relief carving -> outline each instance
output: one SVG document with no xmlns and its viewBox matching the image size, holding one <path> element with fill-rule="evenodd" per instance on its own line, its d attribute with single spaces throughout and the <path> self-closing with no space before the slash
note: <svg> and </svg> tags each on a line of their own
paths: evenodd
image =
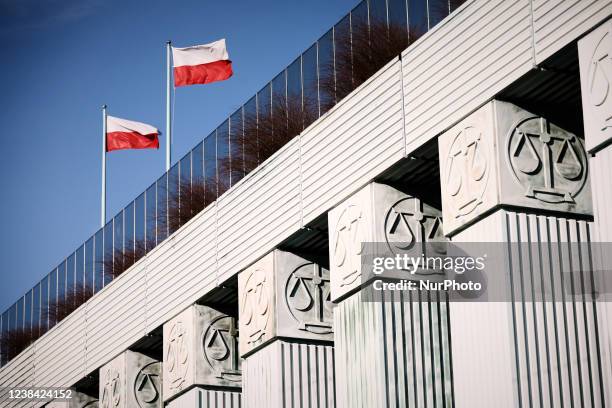
<svg viewBox="0 0 612 408">
<path fill-rule="evenodd" d="M 121 402 L 121 381 L 119 372 L 113 367 L 109 367 L 105 370 L 104 377 L 104 384 L 102 392 L 100 404 L 101 408 L 111 408 L 118 407 Z"/>
<path fill-rule="evenodd" d="M 597 128 L 603 131 L 612 126 L 612 102 L 609 98 L 611 90 L 610 76 L 612 75 L 612 35 L 610 31 L 606 31 L 596 44 L 595 48 L 590 60 L 586 86 L 592 108 L 595 114 L 597 122 Z"/>
<path fill-rule="evenodd" d="M 246 337 L 246 343 L 251 345 L 264 337 L 269 329 L 268 325 L 270 318 L 271 298 L 270 294 L 272 282 L 271 283 L 262 269 L 255 268 L 246 279 L 243 297 L 241 300 L 241 312 L 240 317 L 244 324 L 244 333 L 241 334 Z"/>
<path fill-rule="evenodd" d="M 489 173 L 489 160 L 488 153 L 485 149 L 482 132 L 474 126 L 467 126 L 457 133 L 452 142 L 446 162 L 444 173 L 446 184 L 446 191 L 454 208 L 454 217 L 459 218 L 471 214 L 483 203 L 483 197 L 488 185 Z"/>
<path fill-rule="evenodd" d="M 507 151 L 507 159 L 515 179 L 525 189 L 524 196 L 548 203 L 575 203 L 574 199 L 584 186 L 587 175 L 587 158 L 582 142 L 574 135 L 552 124 L 544 118 L 532 117 L 523 120 L 512 130 L 508 138 Z"/>
<path fill-rule="evenodd" d="M 202 349 L 205 359 L 217 378 L 239 383 L 241 379 L 238 362 L 238 331 L 235 318 L 228 316 L 219 316 L 211 321 L 207 328 L 205 327 L 202 334 Z"/>
<path fill-rule="evenodd" d="M 301 265 L 291 272 L 286 280 L 284 296 L 287 307 L 291 315 L 298 324 L 298 329 L 317 334 L 325 334 L 332 333 L 332 312 L 329 271 L 328 271 L 313 263 L 306 263 Z"/>
<path fill-rule="evenodd" d="M 362 231 L 364 219 L 361 209 L 355 205 L 348 205 L 340 215 L 334 235 L 333 262 L 342 272 L 340 287 L 351 285 L 359 278 L 360 274 L 359 256 L 361 255 L 362 247 Z"/>
<path fill-rule="evenodd" d="M 161 385 L 160 382 L 161 362 L 151 362 L 140 369 L 137 375 L 136 375 L 133 388 L 135 400 L 140 408 L 158 407 L 161 395 L 160 394 Z"/>
<path fill-rule="evenodd" d="M 187 331 L 181 321 L 176 321 L 171 327 L 167 344 L 164 361 L 167 368 L 168 378 L 164 380 L 168 382 L 170 390 L 181 390 L 185 382 L 188 370 L 189 360 L 189 348 L 187 336 Z"/>
</svg>

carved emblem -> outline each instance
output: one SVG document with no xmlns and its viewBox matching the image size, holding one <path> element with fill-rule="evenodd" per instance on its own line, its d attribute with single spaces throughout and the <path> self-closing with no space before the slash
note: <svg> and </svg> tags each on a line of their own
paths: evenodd
<svg viewBox="0 0 612 408">
<path fill-rule="evenodd" d="M 104 385 L 101 397 L 101 408 L 111 408 L 119 406 L 121 399 L 121 389 L 120 374 L 114 367 L 110 367 L 106 369 L 104 377 Z"/>
<path fill-rule="evenodd" d="M 362 239 L 361 231 L 363 222 L 363 218 L 361 210 L 357 205 L 349 205 L 344 210 L 339 217 L 334 237 L 333 261 L 337 267 L 342 268 L 342 274 L 340 286 L 341 287 L 353 284 L 359 278 L 359 261 L 358 257 L 361 253 Z"/>
<path fill-rule="evenodd" d="M 238 339 L 238 332 L 235 319 L 229 316 L 221 316 L 214 319 L 203 332 L 202 337 L 202 344 L 204 356 L 209 365 L 215 373 L 215 377 L 230 381 L 237 382 L 241 382 L 241 374 L 239 370 Z"/>
<path fill-rule="evenodd" d="M 241 304 L 241 317 L 244 321 L 244 333 L 241 334 L 246 337 L 247 344 L 252 344 L 258 341 L 267 333 L 270 316 L 270 288 L 271 282 L 267 279 L 265 271 L 258 269 L 254 269 L 246 280 L 245 285 L 244 293 Z"/>
<path fill-rule="evenodd" d="M 289 311 L 292 316 L 298 324 L 298 329 L 317 334 L 325 334 L 332 333 L 332 313 L 329 272 L 314 263 L 307 263 L 298 267 L 288 276 L 285 287 L 285 301 Z"/>
<path fill-rule="evenodd" d="M 136 402 L 140 408 L 157 407 L 160 397 L 160 386 L 159 375 L 161 368 L 161 363 L 157 362 L 151 362 L 140 369 L 135 379 L 133 389 Z"/>
<path fill-rule="evenodd" d="M 508 139 L 507 152 L 508 161 L 516 180 L 525 188 L 525 196 L 547 203 L 575 203 L 574 199 L 585 184 L 587 172 L 587 158 L 582 142 L 574 135 L 551 124 L 545 118 L 533 117 L 521 121 L 512 131 Z"/>
<path fill-rule="evenodd" d="M 411 248 L 417 243 L 422 243 L 428 241 L 443 241 L 444 237 L 442 231 L 442 221 L 440 216 L 422 203 L 419 199 L 412 197 L 407 197 L 398 201 L 390 207 L 387 213 L 384 224 L 386 241 L 390 250 L 394 253 L 400 253 Z"/>
<path fill-rule="evenodd" d="M 164 362 L 167 368 L 168 378 L 164 380 L 167 381 L 171 390 L 180 390 L 185 382 L 188 369 L 189 359 L 188 336 L 187 331 L 181 321 L 175 321 L 171 327 L 167 344 Z"/>
<path fill-rule="evenodd" d="M 596 116 L 597 126 L 603 131 L 612 126 L 612 101 L 608 100 L 611 89 L 610 77 L 612 74 L 612 35 L 608 30 L 601 38 L 597 44 L 591 59 L 588 71 L 587 88 L 589 94 L 589 98 Z"/>
<path fill-rule="evenodd" d="M 483 197 L 487 187 L 489 176 L 489 162 L 488 153 L 485 148 L 481 131 L 475 127 L 469 126 L 460 131 L 455 137 L 451 145 L 447 159 L 444 176 L 446 183 L 446 192 L 450 196 L 456 219 L 474 212 L 483 202 Z"/>
</svg>

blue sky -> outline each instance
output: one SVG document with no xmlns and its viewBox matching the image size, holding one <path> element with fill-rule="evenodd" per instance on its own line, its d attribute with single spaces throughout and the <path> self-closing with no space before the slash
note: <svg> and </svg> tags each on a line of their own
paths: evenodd
<svg viewBox="0 0 612 408">
<path fill-rule="evenodd" d="M 99 228 L 101 144 L 101 105 L 106 102 L 112 115 L 150 123 L 164 130 L 165 88 L 165 41 L 171 39 L 176 46 L 196 45 L 225 37 L 235 73 L 231 80 L 208 85 L 180 88 L 176 95 L 173 159 L 181 157 L 318 38 L 356 4 L 358 0 L 260 1 L 216 1 L 0 0 L 0 39 L 2 46 L 0 109 L 1 136 L 0 187 L 1 247 L 0 310 L 4 310 Z M 148 187 L 164 170 L 164 140 L 159 150 L 112 152 L 108 157 L 108 216 L 113 215 Z"/>
</svg>

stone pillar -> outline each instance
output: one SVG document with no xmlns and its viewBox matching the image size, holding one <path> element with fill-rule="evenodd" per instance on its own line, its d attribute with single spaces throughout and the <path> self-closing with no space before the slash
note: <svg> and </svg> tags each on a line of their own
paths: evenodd
<svg viewBox="0 0 612 408">
<path fill-rule="evenodd" d="M 194 304 L 163 325 L 163 346 L 164 372 L 163 395 L 167 407 L 178 408 L 213 407 L 232 407 L 240 405 L 241 377 L 241 364 L 238 354 L 238 335 L 236 319 L 209 307 Z"/>
<path fill-rule="evenodd" d="M 611 274 L 612 264 L 608 249 L 612 249 L 612 213 L 610 209 L 612 201 L 612 183 L 610 179 L 612 172 L 612 28 L 612 20 L 608 20 L 578 42 L 583 114 L 586 148 L 590 155 L 589 159 L 595 221 L 594 228 L 594 239 L 599 242 L 601 254 L 598 264 L 602 272 L 598 278 L 604 294 L 604 301 L 598 302 L 598 312 L 601 341 L 606 397 L 608 404 L 612 404 L 612 323 L 612 278 Z"/>
<path fill-rule="evenodd" d="M 363 242 L 382 243 L 385 249 L 379 255 L 400 254 L 409 247 L 443 239 L 441 211 L 416 198 L 384 184 L 371 183 L 328 213 L 332 302 L 337 304 L 334 311 L 337 404 L 341 407 L 427 407 L 452 406 L 451 358 L 449 344 L 448 305 L 445 299 L 435 295 L 412 291 L 392 293 L 383 301 L 370 301 L 374 297 L 373 279 L 362 279 L 362 257 L 368 256 L 362 247 Z"/>
<path fill-rule="evenodd" d="M 564 130 L 547 120 L 509 103 L 491 101 L 439 137 L 440 170 L 445 234 L 457 242 L 497 242 L 508 257 L 495 266 L 505 284 L 503 297 L 497 302 L 456 302 L 451 305 L 451 315 L 454 388 L 457 406 L 481 407 L 552 406 L 602 406 L 601 366 L 596 321 L 597 307 L 588 296 L 573 297 L 566 291 L 570 284 L 581 290 L 580 285 L 589 280 L 589 252 L 567 243 L 589 243 L 592 225 L 588 220 L 592 213 L 588 163 L 582 139 Z M 530 294 L 540 285 L 547 289 L 536 302 Z"/>
<path fill-rule="evenodd" d="M 98 399 L 89 395 L 82 393 L 72 389 L 71 392 L 71 400 L 52 401 L 45 405 L 45 408 L 98 408 L 99 406 Z"/>
<path fill-rule="evenodd" d="M 332 309 L 329 295 L 330 291 L 329 272 L 317 264 L 289 252 L 274 250 L 238 275 L 239 305 L 240 353 L 244 359 L 243 366 L 244 385 L 243 390 L 244 406 L 248 408 L 269 408 L 303 406 L 314 407 L 335 407 L 334 387 Z"/>
<path fill-rule="evenodd" d="M 100 382 L 99 387 L 99 408 L 130 408 L 134 407 L 151 408 L 163 408 L 162 393 L 161 363 L 143 354 L 127 350 L 99 369 Z"/>
</svg>

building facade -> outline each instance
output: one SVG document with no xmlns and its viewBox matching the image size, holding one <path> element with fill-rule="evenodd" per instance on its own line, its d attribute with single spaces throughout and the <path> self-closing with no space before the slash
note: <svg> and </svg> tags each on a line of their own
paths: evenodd
<svg viewBox="0 0 612 408">
<path fill-rule="evenodd" d="M 415 1 L 363 2 L 136 200 L 2 316 L 2 337 L 37 331 L 28 346 L 4 357 L 0 380 L 4 388 L 69 387 L 75 397 L 69 400 L 4 399 L 1 406 L 98 407 L 513 407 L 612 406 L 612 278 L 606 244 L 612 243 L 611 187 L 612 131 L 612 0 L 479 0 L 445 3 L 444 13 Z M 495 283 L 503 297 L 480 301 L 455 301 L 445 292 L 384 292 L 381 298 L 364 268 L 371 256 L 365 243 L 383 243 L 391 255 L 403 252 L 407 247 L 490 242 L 505 251 Z M 368 39 L 376 38 L 379 23 L 389 46 L 399 22 L 402 30 L 401 53 L 361 79 L 358 49 L 361 23 Z M 255 133 L 259 144 L 283 142 L 276 150 L 249 152 L 249 139 Z M 352 65 L 348 78 L 341 65 L 347 37 Z M 276 140 L 263 134 L 267 125 L 275 129 Z M 545 288 L 543 298 L 533 298 L 536 288 Z M 61 301 L 69 300 L 71 307 L 60 310 Z M 423 9 L 424 21 L 414 18 Z M 333 76 L 325 76 L 331 62 Z"/>
</svg>

